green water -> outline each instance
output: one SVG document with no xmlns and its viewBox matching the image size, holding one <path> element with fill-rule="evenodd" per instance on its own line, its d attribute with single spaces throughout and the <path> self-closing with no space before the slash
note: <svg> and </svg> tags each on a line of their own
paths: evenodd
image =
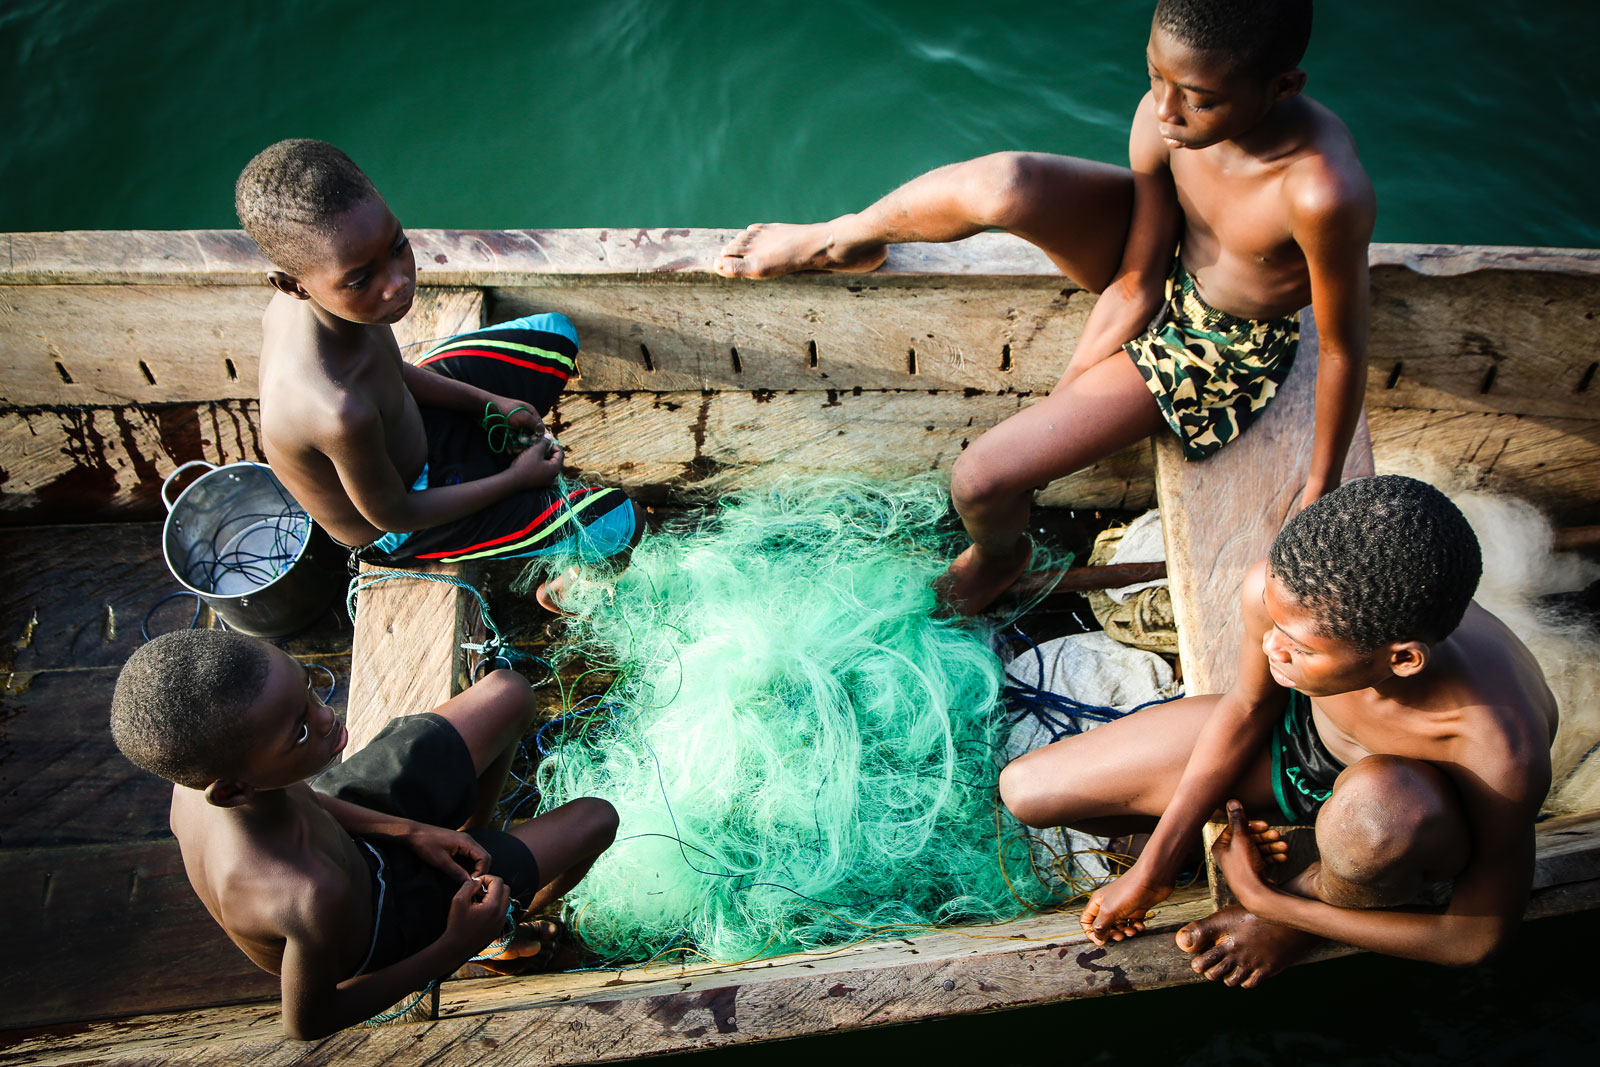
<svg viewBox="0 0 1600 1067">
<path fill-rule="evenodd" d="M 765 219 L 816 219 L 852 209 L 932 165 L 1018 146 L 1125 162 L 1127 121 L 1143 89 L 1149 0 L 1028 2 L 684 0 L 435 4 L 292 0 L 260 5 L 122 0 L 9 0 L 0 6 L 0 92 L 7 136 L 0 138 L 0 229 L 232 227 L 231 181 L 255 150 L 283 136 L 314 136 L 338 143 L 364 166 L 408 225 L 453 227 L 734 226 Z M 1322 4 L 1306 64 L 1310 91 L 1349 122 L 1379 195 L 1379 240 L 1600 246 L 1591 168 L 1600 155 L 1600 78 L 1589 47 L 1600 35 L 1600 6 L 1592 0 L 1516 5 L 1466 0 Z"/>
<path fill-rule="evenodd" d="M 417 227 L 738 226 L 763 219 L 818 219 L 852 209 L 930 166 L 1002 148 L 1030 148 L 1125 162 L 1126 122 L 1144 88 L 1142 55 L 1151 3 L 1137 2 L 655 0 L 447 4 L 288 0 L 264 4 L 74 0 L 5 0 L 0 5 L 0 230 L 232 227 L 231 182 L 252 153 L 281 136 L 315 136 L 339 144 L 369 171 L 405 223 Z M 1600 2 L 1580 0 L 1535 4 L 1391 2 L 1322 3 L 1307 63 L 1310 92 L 1349 122 L 1379 195 L 1378 240 L 1600 247 L 1593 166 L 1600 157 Z M 1505 962 L 1465 974 L 1372 957 L 1293 971 L 1259 992 L 1194 988 L 709 1055 L 705 1063 L 879 1062 L 903 1055 L 983 1063 L 1415 1064 L 1580 1062 L 1600 1037 L 1593 973 L 1575 946 L 1600 944 L 1600 917 L 1533 924 Z"/>
</svg>

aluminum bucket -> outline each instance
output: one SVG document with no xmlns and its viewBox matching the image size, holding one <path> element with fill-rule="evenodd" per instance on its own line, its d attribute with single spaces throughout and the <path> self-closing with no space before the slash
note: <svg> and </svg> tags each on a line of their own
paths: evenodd
<svg viewBox="0 0 1600 1067">
<path fill-rule="evenodd" d="M 246 461 L 218 467 L 203 460 L 184 463 L 163 481 L 161 495 L 168 512 L 163 531 L 163 551 L 169 571 L 185 589 L 200 596 L 232 630 L 267 639 L 288 636 L 315 621 L 340 595 L 344 582 L 344 566 L 340 548 L 298 505 L 266 465 Z M 167 491 L 185 470 L 199 466 L 208 470 L 173 501 Z"/>
</svg>

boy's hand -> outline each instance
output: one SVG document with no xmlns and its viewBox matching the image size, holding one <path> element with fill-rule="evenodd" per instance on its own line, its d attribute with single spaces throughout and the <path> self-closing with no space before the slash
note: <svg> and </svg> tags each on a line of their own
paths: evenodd
<svg viewBox="0 0 1600 1067">
<path fill-rule="evenodd" d="M 1080 925 L 1091 941 L 1098 945 L 1131 937 L 1145 929 L 1144 919 L 1149 909 L 1164 901 L 1172 892 L 1172 885 L 1150 886 L 1135 878 L 1135 871 L 1131 869 L 1118 879 L 1096 890 L 1091 896 L 1080 919 Z"/>
<path fill-rule="evenodd" d="M 479 876 L 488 875 L 490 856 L 478 842 L 466 833 L 420 823 L 406 838 L 408 844 L 419 857 L 459 881 L 468 882 Z"/>
<path fill-rule="evenodd" d="M 1242 805 L 1238 800 L 1230 800 L 1227 805 L 1228 825 L 1212 844 L 1212 853 L 1230 887 L 1243 904 L 1244 896 L 1264 885 L 1266 878 L 1267 850 L 1279 862 L 1287 858 L 1287 844 L 1279 845 L 1275 833 L 1267 840 L 1268 824 L 1259 820 L 1246 822 Z"/>
<path fill-rule="evenodd" d="M 458 946 L 461 950 L 475 954 L 504 935 L 509 901 L 509 891 L 503 879 L 493 875 L 485 875 L 478 878 L 469 879 L 460 886 L 451 901 L 446 928 L 447 933 L 459 939 Z"/>
<path fill-rule="evenodd" d="M 546 437 L 534 442 L 532 446 L 519 453 L 512 461 L 508 469 L 521 488 L 539 488 L 553 484 L 561 472 L 564 461 L 564 449 L 552 438 Z"/>
<path fill-rule="evenodd" d="M 492 401 L 501 414 L 505 416 L 513 439 L 524 433 L 534 437 L 545 436 L 546 427 L 540 415 L 530 406 L 523 402 L 500 396 L 492 396 Z"/>
</svg>

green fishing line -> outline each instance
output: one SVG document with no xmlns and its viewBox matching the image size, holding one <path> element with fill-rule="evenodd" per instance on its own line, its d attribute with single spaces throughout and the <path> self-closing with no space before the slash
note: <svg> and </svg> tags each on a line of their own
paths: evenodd
<svg viewBox="0 0 1600 1067">
<path fill-rule="evenodd" d="M 583 941 L 609 960 L 640 960 L 680 946 L 726 961 L 845 943 L 903 927 L 1012 919 L 1023 907 L 1000 866 L 1000 844 L 1016 837 L 1017 825 L 996 803 L 1002 672 L 984 625 L 937 616 L 932 584 L 952 556 L 947 489 L 933 477 L 888 485 L 834 477 L 737 494 L 703 520 L 645 537 L 620 575 L 571 583 L 562 603 L 571 612 L 569 651 L 620 670 L 599 712 L 568 721 L 549 739 L 537 775 L 543 811 L 582 795 L 608 798 L 622 814 L 618 840 L 567 898 Z"/>
</svg>

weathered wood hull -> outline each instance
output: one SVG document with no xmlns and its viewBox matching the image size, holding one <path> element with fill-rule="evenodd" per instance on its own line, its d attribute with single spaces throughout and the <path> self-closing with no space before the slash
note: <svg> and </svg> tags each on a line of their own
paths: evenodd
<svg viewBox="0 0 1600 1067">
<path fill-rule="evenodd" d="M 69 968 L 8 969 L 0 988 L 0 1063 L 291 1063 L 309 1060 L 476 1062 L 498 1047 L 525 1063 L 591 1062 L 897 1022 L 1196 981 L 1169 937 L 1148 936 L 1107 952 L 1084 942 L 1072 912 L 734 967 L 666 968 L 446 984 L 440 1022 L 343 1033 L 313 1046 L 282 1039 L 271 978 L 252 971 L 193 899 L 165 827 L 161 784 L 123 764 L 102 737 L 104 685 L 139 637 L 127 609 L 159 596 L 151 539 L 161 480 L 185 460 L 261 459 L 255 398 L 263 264 L 251 243 L 235 232 L 7 234 L 0 272 L 0 528 L 0 536 L 41 553 L 39 567 L 0 590 L 7 689 L 0 763 L 9 796 L 0 857 L 0 925 L 18 945 L 50 941 L 59 952 L 143 976 L 84 1002 Z M 944 247 L 895 247 L 885 269 L 866 277 L 810 275 L 757 284 L 726 281 L 704 270 L 727 233 L 658 231 L 412 231 L 419 264 L 419 311 L 398 332 L 415 341 L 477 323 L 550 308 L 571 316 L 585 341 L 580 371 L 553 418 L 575 468 L 649 499 L 693 500 L 776 474 L 863 471 L 888 476 L 947 468 L 967 442 L 1052 387 L 1093 303 L 1023 242 L 995 234 Z M 1600 422 L 1591 396 L 1600 344 L 1600 252 L 1375 245 L 1368 422 L 1377 465 L 1434 464 L 1534 501 L 1564 525 L 1600 522 Z M 1532 917 L 1600 904 L 1600 830 L 1593 814 L 1543 823 Z M 1143 444 L 1047 488 L 1043 504 L 1137 510 L 1156 502 L 1156 462 Z M 1166 931 L 1207 909 L 1198 891 L 1164 908 L 1156 925 Z M 143 520 L 140 528 L 40 526 Z M 51 775 L 31 775 L 29 758 L 51 761 Z M 1169 510 L 1198 510 L 1204 502 L 1166 499 Z M 43 560 L 57 541 L 79 556 Z M 176 957 L 166 969 L 138 970 L 163 954 Z"/>
<path fill-rule="evenodd" d="M 573 467 L 651 498 L 715 492 L 759 475 L 852 469 L 891 475 L 947 467 L 974 436 L 1050 390 L 1095 299 L 1056 274 L 1042 255 L 1016 239 L 991 234 L 941 248 L 896 247 L 885 270 L 869 276 L 804 275 L 756 285 L 721 279 L 704 271 L 725 233 L 665 231 L 413 231 L 423 301 L 449 302 L 453 290 L 479 290 L 491 321 L 554 307 L 572 316 L 585 343 L 580 372 L 556 412 Z M 154 486 L 182 461 L 261 458 L 254 401 L 260 312 L 269 297 L 253 245 L 232 230 L 185 233 L 10 235 L 0 285 L 0 523 L 160 517 Z M 1600 518 L 1585 475 L 1600 453 L 1592 392 L 1600 332 L 1600 252 L 1375 245 L 1368 413 L 1379 463 L 1411 453 L 1447 468 L 1472 467 L 1485 485 L 1514 490 L 1568 524 Z M 1141 444 L 1049 487 L 1042 502 L 1083 507 L 1144 508 L 1154 500 L 1150 448 Z"/>
</svg>

